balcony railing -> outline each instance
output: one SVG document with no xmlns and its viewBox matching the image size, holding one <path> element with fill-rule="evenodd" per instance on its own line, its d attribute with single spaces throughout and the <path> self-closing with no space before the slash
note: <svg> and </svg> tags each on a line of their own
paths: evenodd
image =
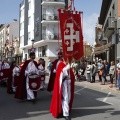
<svg viewBox="0 0 120 120">
<path fill-rule="evenodd" d="M 58 33 L 50 34 L 43 33 L 42 35 L 42 39 L 45 40 L 58 40 Z"/>
<path fill-rule="evenodd" d="M 48 15 L 50 14 L 43 14 L 42 16 L 42 20 L 48 20 L 53 21 L 54 20 L 58 20 L 58 15 L 54 14 Z"/>
</svg>

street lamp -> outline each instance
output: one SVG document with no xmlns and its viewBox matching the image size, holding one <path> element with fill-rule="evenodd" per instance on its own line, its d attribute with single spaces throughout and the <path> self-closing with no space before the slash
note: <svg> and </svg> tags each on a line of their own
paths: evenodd
<svg viewBox="0 0 120 120">
<path fill-rule="evenodd" d="M 35 52 L 35 49 L 33 45 L 34 45 L 34 41 L 36 40 L 33 39 L 31 40 L 32 44 L 31 52 Z"/>
<path fill-rule="evenodd" d="M 34 42 L 36 40 L 33 39 L 31 40 L 32 44 L 32 48 L 33 48 Z"/>
</svg>

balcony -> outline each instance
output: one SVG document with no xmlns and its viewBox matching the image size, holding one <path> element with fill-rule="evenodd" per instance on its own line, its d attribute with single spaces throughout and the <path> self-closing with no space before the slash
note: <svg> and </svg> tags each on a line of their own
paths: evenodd
<svg viewBox="0 0 120 120">
<path fill-rule="evenodd" d="M 108 38 L 109 38 L 109 37 L 114 31 L 115 25 L 115 21 L 114 23 L 115 18 L 113 17 L 108 17 L 108 18 L 104 27 L 104 36 Z"/>
<path fill-rule="evenodd" d="M 104 36 L 104 33 L 102 33 L 99 39 L 99 40 L 101 43 L 102 44 L 107 44 L 108 40 L 108 38 Z"/>
<path fill-rule="evenodd" d="M 41 23 L 48 23 L 46 24 L 53 23 L 58 23 L 58 15 L 54 14 L 44 14 L 42 15 L 42 19 Z"/>
<path fill-rule="evenodd" d="M 53 33 L 55 34 L 49 33 L 50 34 L 43 33 L 42 36 L 42 40 L 58 40 L 58 33 Z"/>
<path fill-rule="evenodd" d="M 53 6 L 64 6 L 65 4 L 64 0 L 42 0 L 42 1 L 41 5 L 46 6 L 50 5 Z"/>
</svg>

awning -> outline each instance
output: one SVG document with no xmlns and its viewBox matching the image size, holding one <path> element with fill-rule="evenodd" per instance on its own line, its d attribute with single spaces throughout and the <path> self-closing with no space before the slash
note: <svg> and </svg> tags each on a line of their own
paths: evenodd
<svg viewBox="0 0 120 120">
<path fill-rule="evenodd" d="M 106 52 L 108 49 L 109 51 L 110 46 L 111 48 L 112 43 L 111 42 L 105 45 L 99 46 L 101 47 L 96 47 L 94 50 L 94 54 L 100 54 Z"/>
</svg>

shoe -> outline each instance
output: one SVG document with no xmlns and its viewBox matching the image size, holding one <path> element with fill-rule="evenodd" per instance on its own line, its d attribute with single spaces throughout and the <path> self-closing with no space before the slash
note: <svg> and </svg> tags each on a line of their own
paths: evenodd
<svg viewBox="0 0 120 120">
<path fill-rule="evenodd" d="M 36 103 L 36 99 L 33 99 L 31 100 L 34 105 Z"/>
<path fill-rule="evenodd" d="M 65 120 L 71 120 L 69 116 L 65 116 Z"/>
</svg>

